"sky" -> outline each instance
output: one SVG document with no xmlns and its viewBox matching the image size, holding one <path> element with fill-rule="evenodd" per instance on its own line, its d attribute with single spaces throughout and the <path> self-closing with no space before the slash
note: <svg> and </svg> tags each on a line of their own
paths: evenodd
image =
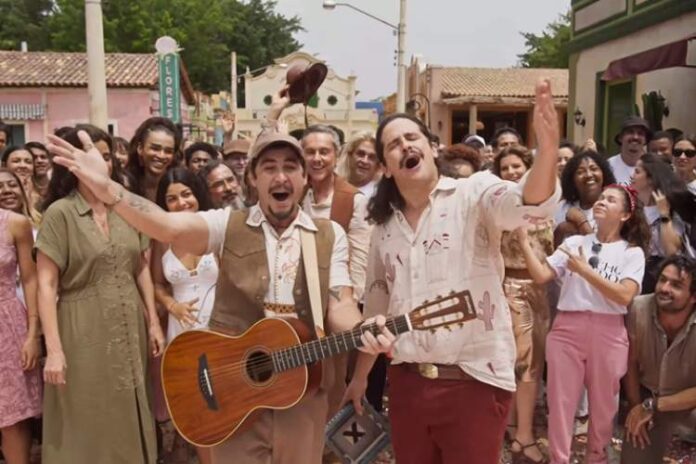
<svg viewBox="0 0 696 464">
<path fill-rule="evenodd" d="M 413 54 L 419 54 L 426 63 L 447 66 L 486 67 L 510 67 L 518 64 L 517 55 L 525 51 L 523 38 L 519 32 L 541 33 L 547 25 L 569 9 L 571 0 L 407 0 L 405 63 L 409 63 Z M 322 9 L 323 0 L 277 0 L 276 11 L 286 16 L 298 15 L 305 30 L 297 34 L 296 39 L 303 45 L 302 49 L 325 61 L 340 76 L 357 75 L 358 101 L 364 101 L 391 94 L 396 90 L 396 59 L 397 37 L 389 27 L 344 6 L 337 6 L 333 11 Z M 368 12 L 394 25 L 398 24 L 400 0 L 342 0 Z"/>
</svg>

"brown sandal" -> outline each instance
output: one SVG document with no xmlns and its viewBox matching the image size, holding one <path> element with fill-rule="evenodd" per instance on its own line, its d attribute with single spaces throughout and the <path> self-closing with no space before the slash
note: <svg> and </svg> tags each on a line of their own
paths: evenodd
<svg viewBox="0 0 696 464">
<path fill-rule="evenodd" d="M 513 438 L 510 450 L 512 458 L 512 464 L 548 464 L 549 462 L 548 458 L 544 457 L 543 458 L 544 454 L 539 447 L 538 441 L 535 441 L 524 446 L 519 440 Z M 536 447 L 542 456 L 542 460 L 534 460 L 525 454 L 525 450 L 532 447 Z M 511 448 L 515 443 L 520 447 L 520 451 L 515 451 Z"/>
</svg>

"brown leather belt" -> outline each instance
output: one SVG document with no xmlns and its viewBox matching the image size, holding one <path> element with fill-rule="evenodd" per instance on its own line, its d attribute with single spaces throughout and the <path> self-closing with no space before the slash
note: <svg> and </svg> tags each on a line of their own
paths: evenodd
<svg viewBox="0 0 696 464">
<path fill-rule="evenodd" d="M 527 269 L 521 269 L 505 268 L 505 277 L 520 279 L 532 280 L 532 277 Z"/>
<path fill-rule="evenodd" d="M 475 379 L 464 371 L 457 365 L 449 365 L 429 363 L 402 363 L 394 366 L 403 368 L 411 372 L 415 372 L 425 378 L 431 379 L 452 380 L 460 380 L 471 381 Z"/>
<path fill-rule="evenodd" d="M 296 309 L 294 305 L 275 303 L 264 303 L 264 310 L 272 311 L 278 314 L 291 314 L 296 312 Z"/>
</svg>

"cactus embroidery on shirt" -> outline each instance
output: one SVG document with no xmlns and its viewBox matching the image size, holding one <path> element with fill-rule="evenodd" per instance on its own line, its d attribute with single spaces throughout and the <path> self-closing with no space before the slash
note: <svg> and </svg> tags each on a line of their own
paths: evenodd
<svg viewBox="0 0 696 464">
<path fill-rule="evenodd" d="M 484 322 L 486 332 L 487 331 L 493 331 L 493 321 L 495 306 L 491 301 L 490 294 L 487 290 L 483 296 L 483 300 L 478 302 L 478 307 L 481 312 L 477 312 L 477 318 Z"/>
</svg>

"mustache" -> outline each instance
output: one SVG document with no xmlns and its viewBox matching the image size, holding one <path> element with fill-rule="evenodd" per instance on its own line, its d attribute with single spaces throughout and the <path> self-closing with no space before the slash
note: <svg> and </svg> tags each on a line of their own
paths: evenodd
<svg viewBox="0 0 696 464">
<path fill-rule="evenodd" d="M 406 165 L 406 161 L 414 156 L 420 157 L 418 158 L 423 159 L 423 154 L 420 152 L 415 150 L 409 149 L 402 157 L 399 163 L 399 167 L 403 169 Z"/>
</svg>

